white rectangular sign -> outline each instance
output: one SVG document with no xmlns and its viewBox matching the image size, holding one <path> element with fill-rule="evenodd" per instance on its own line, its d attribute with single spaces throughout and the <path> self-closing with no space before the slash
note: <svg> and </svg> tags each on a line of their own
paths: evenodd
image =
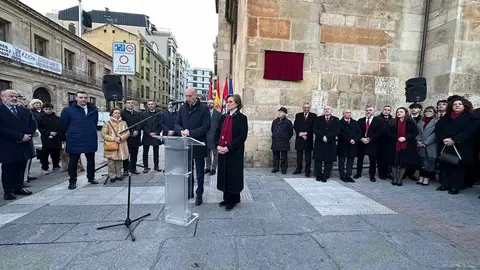
<svg viewBox="0 0 480 270">
<path fill-rule="evenodd" d="M 114 42 L 112 46 L 113 52 L 113 74 L 118 75 L 136 75 L 136 45 L 133 43 L 126 43 Z"/>
</svg>

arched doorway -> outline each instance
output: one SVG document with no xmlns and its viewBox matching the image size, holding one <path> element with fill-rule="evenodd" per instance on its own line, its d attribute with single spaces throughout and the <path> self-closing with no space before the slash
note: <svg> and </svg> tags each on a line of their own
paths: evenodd
<svg viewBox="0 0 480 270">
<path fill-rule="evenodd" d="M 52 101 L 50 94 L 47 89 L 43 87 L 40 87 L 36 89 L 33 94 L 33 99 L 39 99 L 44 103 L 51 103 Z"/>
</svg>

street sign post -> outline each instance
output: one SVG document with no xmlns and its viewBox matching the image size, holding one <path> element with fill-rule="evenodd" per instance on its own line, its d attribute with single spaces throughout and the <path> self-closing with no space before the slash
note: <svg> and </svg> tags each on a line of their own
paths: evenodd
<svg viewBox="0 0 480 270">
<path fill-rule="evenodd" d="M 136 47 L 134 43 L 126 43 L 114 42 L 112 48 L 113 46 L 113 74 L 118 75 L 129 75 L 134 76 L 136 73 Z"/>
</svg>

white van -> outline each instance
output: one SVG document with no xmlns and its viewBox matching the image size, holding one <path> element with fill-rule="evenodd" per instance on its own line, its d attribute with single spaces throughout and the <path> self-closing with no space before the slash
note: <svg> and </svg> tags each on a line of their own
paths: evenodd
<svg viewBox="0 0 480 270">
<path fill-rule="evenodd" d="M 110 120 L 109 112 L 98 112 L 98 118 L 97 129 L 99 130 L 103 127 L 104 123 Z"/>
</svg>

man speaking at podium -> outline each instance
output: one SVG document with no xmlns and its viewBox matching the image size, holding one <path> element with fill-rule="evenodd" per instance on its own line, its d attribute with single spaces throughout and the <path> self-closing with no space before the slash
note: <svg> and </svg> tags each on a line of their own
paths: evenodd
<svg viewBox="0 0 480 270">
<path fill-rule="evenodd" d="M 206 142 L 207 133 L 210 128 L 210 113 L 207 105 L 203 104 L 198 97 L 197 92 L 195 88 L 187 88 L 185 91 L 186 103 L 180 107 L 175 123 L 175 132 L 184 137 L 190 137 L 204 143 Z M 195 204 L 199 207 L 203 202 L 202 196 L 204 191 L 204 178 L 205 158 L 207 155 L 207 150 L 205 146 L 193 146 L 193 159 L 196 171 L 197 181 L 198 186 L 196 192 L 196 197 Z M 193 197 L 193 176 L 191 179 L 189 190 L 189 198 Z M 193 168 L 192 170 L 192 176 L 193 174 Z"/>
</svg>

